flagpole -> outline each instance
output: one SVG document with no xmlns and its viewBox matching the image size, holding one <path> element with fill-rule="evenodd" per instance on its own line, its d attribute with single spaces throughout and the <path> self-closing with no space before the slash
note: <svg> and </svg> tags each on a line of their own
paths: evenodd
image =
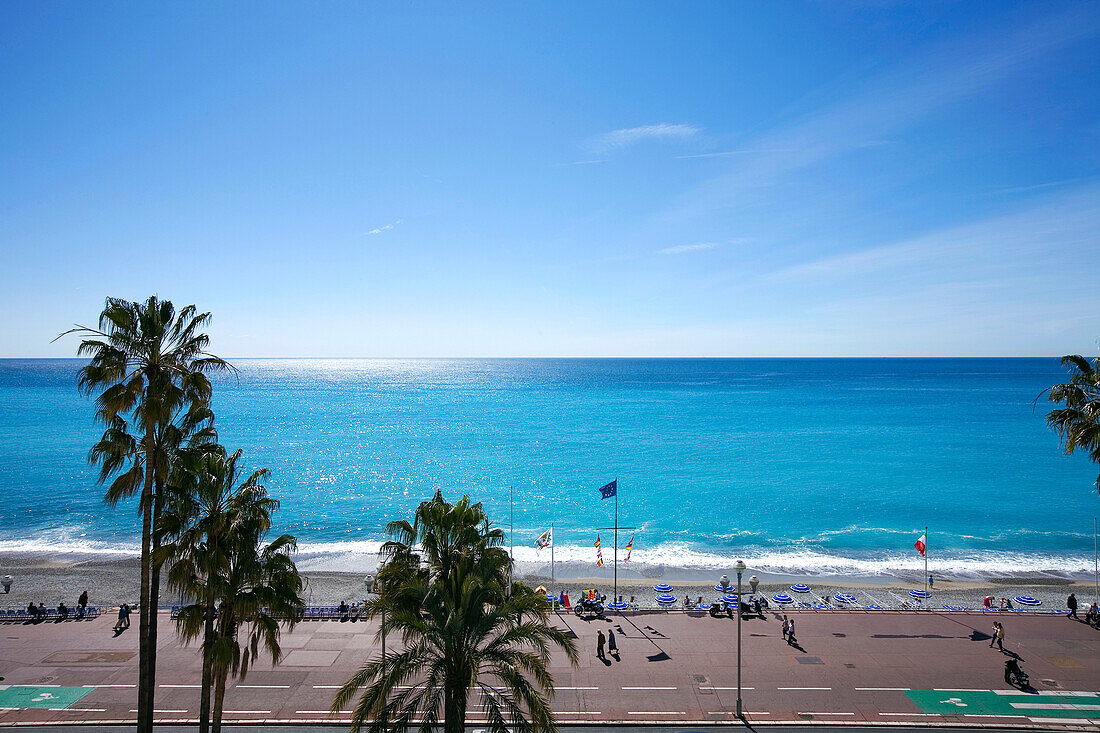
<svg viewBox="0 0 1100 733">
<path fill-rule="evenodd" d="M 928 543 L 928 526 L 926 526 L 925 539 L 925 544 L 924 561 L 925 591 L 928 592 L 928 555 L 927 551 Z"/>
<path fill-rule="evenodd" d="M 618 602 L 617 585 L 617 547 L 618 525 L 617 476 L 615 480 L 616 485 L 615 498 L 615 516 L 614 539 L 614 581 L 613 602 Z"/>
<path fill-rule="evenodd" d="M 509 575 L 509 588 L 508 595 L 511 596 L 512 574 L 512 566 L 514 563 L 514 487 L 510 484 L 510 550 L 509 554 L 510 558 Z"/>
<path fill-rule="evenodd" d="M 550 539 L 551 551 L 551 577 L 552 585 L 554 582 L 554 547 L 555 543 L 554 532 L 554 526 L 552 522 L 551 527 Z"/>
</svg>

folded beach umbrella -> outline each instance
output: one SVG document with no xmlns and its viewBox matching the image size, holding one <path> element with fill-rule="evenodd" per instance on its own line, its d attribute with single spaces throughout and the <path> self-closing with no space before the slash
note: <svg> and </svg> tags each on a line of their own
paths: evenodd
<svg viewBox="0 0 1100 733">
<path fill-rule="evenodd" d="M 908 593 L 911 597 L 924 599 L 930 597 L 931 593 L 928 591 L 917 589 L 913 589 Z"/>
<path fill-rule="evenodd" d="M 786 594 L 777 594 L 772 597 L 773 601 L 781 605 L 790 604 L 794 602 L 792 597 Z"/>
<path fill-rule="evenodd" d="M 866 610 L 882 610 L 882 606 L 875 604 L 868 604 L 864 606 L 865 611 Z"/>
<path fill-rule="evenodd" d="M 836 601 L 849 604 L 856 603 L 857 599 L 853 595 L 849 594 L 837 593 L 833 597 Z"/>
<path fill-rule="evenodd" d="M 832 608 L 830 605 L 818 603 L 813 605 L 813 608 L 817 610 L 827 610 Z"/>
<path fill-rule="evenodd" d="M 795 592 L 802 593 L 808 593 L 811 589 L 808 585 L 799 583 L 791 586 L 791 590 Z"/>
<path fill-rule="evenodd" d="M 943 610 L 959 612 L 965 610 L 965 608 L 961 606 L 942 605 Z"/>
<path fill-rule="evenodd" d="M 737 603 L 739 598 L 737 594 L 728 594 L 723 596 L 722 600 L 727 603 Z"/>
<path fill-rule="evenodd" d="M 673 590 L 672 586 L 664 583 L 660 583 L 654 586 L 654 591 L 661 593 L 669 593 Z"/>
<path fill-rule="evenodd" d="M 676 602 L 676 597 L 669 593 L 661 593 L 656 596 L 656 600 L 658 604 L 665 605 L 672 604 Z"/>
<path fill-rule="evenodd" d="M 1031 606 L 1036 606 L 1041 605 L 1041 601 L 1033 597 L 1021 595 L 1014 597 L 1014 601 L 1022 605 Z"/>
</svg>

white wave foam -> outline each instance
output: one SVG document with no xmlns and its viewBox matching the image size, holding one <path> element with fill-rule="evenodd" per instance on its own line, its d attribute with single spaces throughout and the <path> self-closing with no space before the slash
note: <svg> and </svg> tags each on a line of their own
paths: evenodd
<svg viewBox="0 0 1100 733">
<path fill-rule="evenodd" d="M 820 575 L 875 576 L 909 575 L 923 572 L 924 560 L 914 552 L 881 556 L 832 554 L 811 549 L 794 547 L 784 550 L 743 547 L 739 553 L 702 550 L 677 541 L 634 549 L 629 565 L 623 565 L 626 553 L 623 547 L 619 548 L 620 569 L 629 569 L 648 575 L 722 571 L 727 573 L 737 559 L 744 559 L 752 572 L 786 575 Z M 1004 576 L 1050 574 L 1066 577 L 1091 577 L 1093 565 L 1092 557 L 1039 553 L 959 552 L 930 557 L 928 568 L 938 576 L 979 579 Z M 329 541 L 301 543 L 295 559 L 303 571 L 374 572 L 382 541 Z M 50 555 L 96 557 L 128 557 L 140 555 L 140 548 L 137 544 L 108 542 L 68 536 L 64 538 L 40 538 L 20 540 L 0 540 L 0 553 L 7 555 Z M 597 572 L 595 547 L 586 544 L 556 546 L 554 556 L 558 568 L 568 568 L 574 573 Z M 548 572 L 551 552 L 528 546 L 516 546 L 513 555 L 521 572 Z M 613 550 L 606 541 L 602 548 L 606 571 L 612 560 Z"/>
</svg>

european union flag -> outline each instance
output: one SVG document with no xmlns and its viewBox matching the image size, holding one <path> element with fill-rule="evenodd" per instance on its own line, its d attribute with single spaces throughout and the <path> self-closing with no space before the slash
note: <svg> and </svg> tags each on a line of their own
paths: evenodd
<svg viewBox="0 0 1100 733">
<path fill-rule="evenodd" d="M 617 479 L 599 488 L 602 500 L 616 496 L 617 490 Z"/>
</svg>

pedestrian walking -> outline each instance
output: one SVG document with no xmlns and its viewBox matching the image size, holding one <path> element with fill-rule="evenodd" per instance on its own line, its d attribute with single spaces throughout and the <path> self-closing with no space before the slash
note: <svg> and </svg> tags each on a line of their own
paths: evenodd
<svg viewBox="0 0 1100 733">
<path fill-rule="evenodd" d="M 118 614 L 118 620 L 114 627 L 114 631 L 119 632 L 129 628 L 130 624 L 129 618 L 130 614 L 130 609 L 127 603 L 123 603 L 120 607 Z"/>
<path fill-rule="evenodd" d="M 993 638 L 990 645 L 991 649 L 995 643 L 997 645 L 999 650 L 1003 652 L 1004 627 L 999 621 L 995 621 L 993 629 Z"/>
<path fill-rule="evenodd" d="M 994 621 L 991 632 L 991 636 L 990 649 L 994 646 L 996 642 L 999 623 L 1000 622 Z"/>
<path fill-rule="evenodd" d="M 933 576 L 929 573 L 928 580 L 928 586 L 930 590 L 933 589 L 933 585 L 934 581 L 933 580 Z"/>
<path fill-rule="evenodd" d="M 597 659 L 606 660 L 605 651 L 606 638 L 602 630 L 598 632 L 597 641 Z"/>
<path fill-rule="evenodd" d="M 1078 603 L 1074 593 L 1071 593 L 1068 597 L 1066 603 L 1070 612 L 1068 617 L 1080 620 L 1077 613 Z"/>
<path fill-rule="evenodd" d="M 608 631 L 608 651 L 614 656 L 618 657 L 618 649 L 615 635 L 614 630 L 610 629 Z"/>
<path fill-rule="evenodd" d="M 788 623 L 787 632 L 787 643 L 792 646 L 796 643 L 795 632 L 795 622 L 793 618 L 791 618 Z"/>
<path fill-rule="evenodd" d="M 789 622 L 788 617 L 784 614 L 782 622 L 782 636 L 786 641 L 789 631 Z"/>
</svg>

